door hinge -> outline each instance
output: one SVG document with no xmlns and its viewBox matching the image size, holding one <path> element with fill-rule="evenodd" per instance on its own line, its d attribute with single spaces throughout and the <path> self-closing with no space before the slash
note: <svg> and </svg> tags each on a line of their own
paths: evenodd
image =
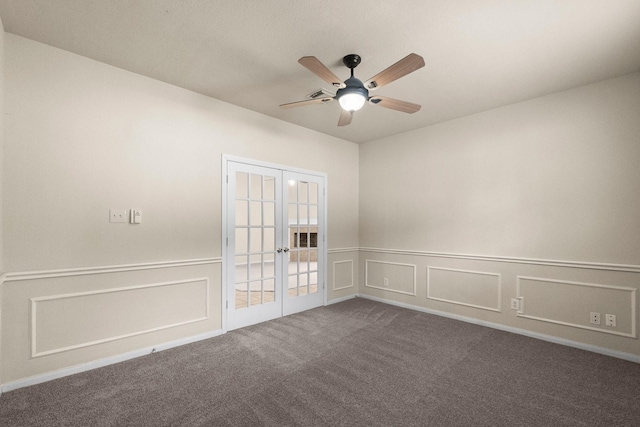
<svg viewBox="0 0 640 427">
<path fill-rule="evenodd" d="M 227 310 L 229 306 L 229 302 L 227 299 L 226 301 L 226 308 Z"/>
<path fill-rule="evenodd" d="M 228 185 L 229 181 L 229 176 L 227 173 L 226 178 L 226 182 Z"/>
<path fill-rule="evenodd" d="M 226 237 L 226 245 L 228 248 L 229 244 L 229 239 L 230 238 Z"/>
</svg>

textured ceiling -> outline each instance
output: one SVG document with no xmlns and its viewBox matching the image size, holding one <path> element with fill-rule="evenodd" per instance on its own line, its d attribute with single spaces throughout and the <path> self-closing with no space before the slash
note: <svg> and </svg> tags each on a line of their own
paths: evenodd
<svg viewBox="0 0 640 427">
<path fill-rule="evenodd" d="M 0 0 L 0 15 L 6 31 L 194 91 L 295 124 L 350 141 L 361 143 L 477 112 L 640 70 L 640 1 L 636 0 L 402 0 L 301 1 L 297 0 Z M 423 56 L 427 66 L 382 88 L 376 94 L 422 104 L 422 110 L 410 115 L 368 104 L 356 114 L 350 126 L 336 127 L 340 111 L 337 102 L 283 110 L 277 105 L 303 99 L 310 92 L 329 85 L 296 62 L 301 56 L 315 56 L 344 80 L 350 73 L 340 59 L 349 52 L 361 55 L 363 61 L 354 72 L 363 81 L 412 52 Z"/>
</svg>

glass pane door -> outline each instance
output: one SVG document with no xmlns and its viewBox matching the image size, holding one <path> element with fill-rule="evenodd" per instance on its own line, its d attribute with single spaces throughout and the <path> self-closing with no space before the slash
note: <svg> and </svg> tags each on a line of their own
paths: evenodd
<svg viewBox="0 0 640 427">
<path fill-rule="evenodd" d="M 285 196 L 287 209 L 287 222 L 283 239 L 288 244 L 289 252 L 285 260 L 283 268 L 287 275 L 287 288 L 283 310 L 285 314 L 289 314 L 315 307 L 322 305 L 324 296 L 320 285 L 323 279 L 320 267 L 324 265 L 322 257 L 324 246 L 323 238 L 324 234 L 323 202 L 323 179 L 312 175 L 289 172 L 285 172 L 284 180 L 287 190 L 283 192 Z"/>
</svg>

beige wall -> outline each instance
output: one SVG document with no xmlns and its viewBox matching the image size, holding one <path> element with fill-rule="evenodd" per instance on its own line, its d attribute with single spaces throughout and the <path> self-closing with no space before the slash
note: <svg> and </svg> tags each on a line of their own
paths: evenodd
<svg viewBox="0 0 640 427">
<path fill-rule="evenodd" d="M 447 122 L 360 146 L 360 225 L 362 293 L 406 304 L 640 355 L 635 315 L 640 261 L 640 72 Z M 510 309 L 510 298 L 523 298 L 525 308 L 519 312 Z M 617 327 L 604 326 L 604 314 L 617 314 Z M 591 311 L 602 313 L 602 326 L 589 324 Z M 375 261 L 389 261 L 396 270 L 383 269 Z M 406 284 L 409 275 L 414 283 Z"/>
<path fill-rule="evenodd" d="M 222 155 L 226 154 L 326 173 L 328 178 L 328 246 L 341 261 L 345 255 L 357 260 L 358 234 L 358 146 L 268 117 L 14 35 L 5 34 L 6 111 L 4 157 L 4 265 L 8 276 L 3 284 L 2 383 L 8 383 L 63 368 L 177 340 L 221 331 Z M 142 225 L 109 223 L 109 209 L 142 209 Z M 357 287 L 334 290 L 331 265 L 335 256 L 329 252 L 328 300 L 355 294 Z"/>
<path fill-rule="evenodd" d="M 635 74 L 467 117 L 366 144 L 361 146 L 361 245 L 460 253 L 629 264 L 640 264 L 640 145 L 637 140 L 640 133 L 640 74 Z"/>
<path fill-rule="evenodd" d="M 6 223 L 5 264 L 8 271 L 15 271 L 221 256 L 221 179 L 221 153 L 320 171 L 328 173 L 330 217 L 345 218 L 329 226 L 330 247 L 354 246 L 357 239 L 357 170 L 358 146 L 294 126 L 209 98 L 15 36 L 7 34 L 7 106 L 9 117 L 7 121 L 5 219 Z M 114 225 L 107 222 L 109 208 L 139 208 L 143 210 L 143 227 Z"/>
</svg>

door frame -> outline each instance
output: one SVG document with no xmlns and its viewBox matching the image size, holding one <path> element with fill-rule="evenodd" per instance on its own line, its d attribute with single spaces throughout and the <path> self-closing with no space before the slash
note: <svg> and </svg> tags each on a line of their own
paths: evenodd
<svg viewBox="0 0 640 427">
<path fill-rule="evenodd" d="M 241 163 L 253 166 L 263 167 L 317 176 L 324 180 L 324 191 L 318 196 L 322 198 L 323 211 L 322 222 L 324 233 L 322 237 L 324 242 L 323 250 L 318 252 L 319 264 L 322 269 L 322 283 L 318 284 L 322 286 L 323 306 L 327 305 L 327 277 L 328 269 L 327 262 L 328 247 L 327 242 L 328 226 L 327 189 L 328 184 L 326 173 L 262 161 L 230 155 L 222 153 L 222 173 L 221 178 L 222 192 L 221 215 L 222 219 L 221 223 L 222 229 L 221 237 L 222 271 L 222 281 L 221 285 L 222 297 L 221 301 L 222 325 L 222 333 L 228 332 L 228 307 L 229 303 L 228 286 L 228 262 L 230 257 L 234 258 L 234 254 L 228 254 L 228 230 L 229 222 L 227 201 L 228 203 L 228 163 L 231 162 Z"/>
</svg>

